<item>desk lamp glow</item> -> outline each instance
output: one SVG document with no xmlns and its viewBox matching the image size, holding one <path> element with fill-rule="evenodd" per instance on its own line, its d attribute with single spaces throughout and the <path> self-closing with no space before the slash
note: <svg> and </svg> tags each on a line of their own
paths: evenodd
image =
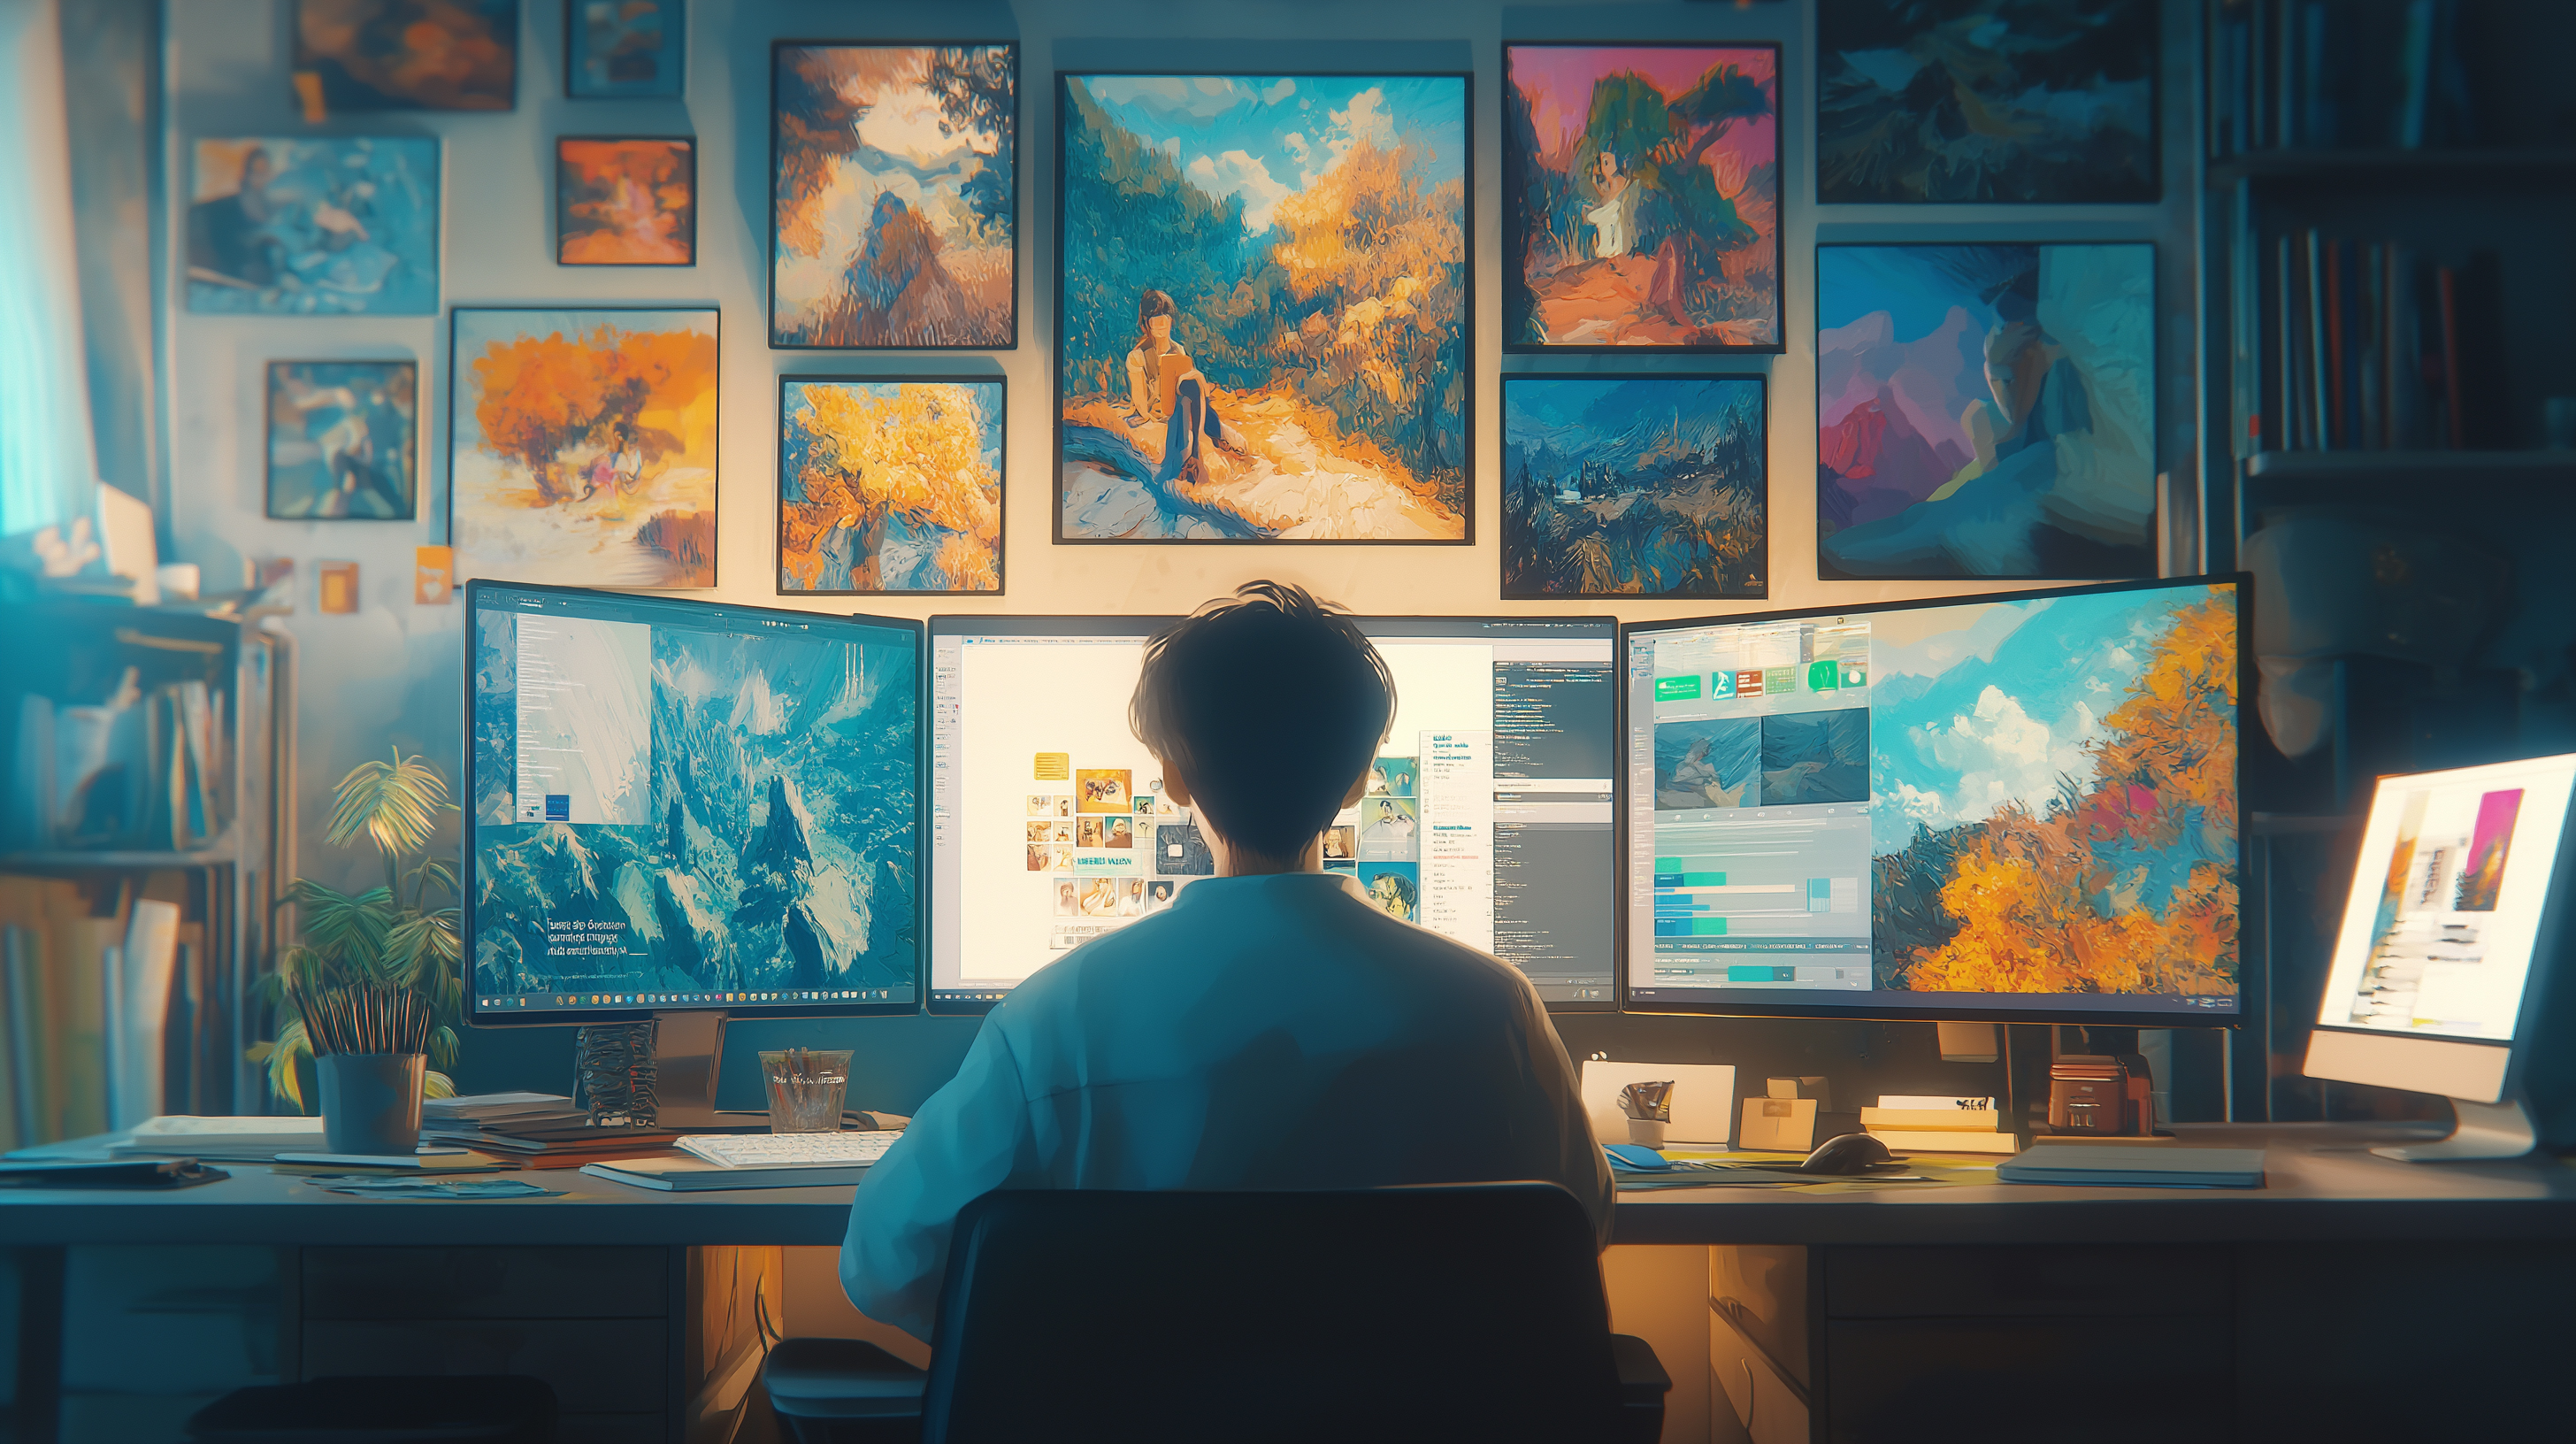
<svg viewBox="0 0 2576 1444">
<path fill-rule="evenodd" d="M 2379 779 L 2304 1069 L 2305 1076 L 2442 1094 L 2458 1112 L 2455 1133 L 2435 1143 L 2372 1150 L 2387 1157 L 2416 1162 L 2519 1157 L 2535 1148 L 2539 1133 L 2529 1106 L 2530 1067 L 2548 990 L 2540 984 L 2559 943 L 2570 864 L 2563 844 L 2572 791 L 2576 793 L 2576 754 Z"/>
<path fill-rule="evenodd" d="M 917 1013 L 920 1006 L 921 623 L 776 610 L 673 598 L 476 581 L 467 586 L 468 749 L 464 873 L 468 1019 L 477 1026 L 586 1025 L 656 1019 L 658 1122 L 664 1127 L 711 1128 L 725 1019 Z"/>
</svg>

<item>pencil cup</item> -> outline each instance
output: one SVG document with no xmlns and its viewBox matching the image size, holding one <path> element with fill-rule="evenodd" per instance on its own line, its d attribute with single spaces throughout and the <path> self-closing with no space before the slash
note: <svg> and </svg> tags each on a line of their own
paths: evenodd
<svg viewBox="0 0 2576 1444">
<path fill-rule="evenodd" d="M 1667 1122 L 1663 1120 L 1629 1118 L 1627 1122 L 1630 1142 L 1652 1148 L 1661 1148 L 1666 1140 Z"/>
<path fill-rule="evenodd" d="M 763 1075 L 767 1088 L 773 1134 L 840 1130 L 851 1051 L 793 1050 L 760 1052 Z"/>
<path fill-rule="evenodd" d="M 328 1151 L 339 1154 L 412 1156 L 416 1151 L 420 1131 L 425 1063 L 424 1054 L 357 1054 L 332 1052 L 320 1055 L 316 1061 Z"/>
</svg>

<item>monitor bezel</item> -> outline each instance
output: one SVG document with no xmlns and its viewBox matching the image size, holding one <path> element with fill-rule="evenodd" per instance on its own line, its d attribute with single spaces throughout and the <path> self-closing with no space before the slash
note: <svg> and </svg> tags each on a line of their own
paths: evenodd
<svg viewBox="0 0 2576 1444">
<path fill-rule="evenodd" d="M 461 936 L 465 951 L 460 971 L 465 983 L 463 1017 L 469 1027 L 487 1028 L 583 1026 L 639 1022 L 670 1013 L 745 1021 L 919 1015 L 927 990 L 927 929 L 917 900 L 914 925 L 912 994 L 906 1000 L 735 1004 L 661 1004 L 564 1010 L 479 1009 L 472 983 L 472 951 L 476 928 L 475 822 L 469 814 L 460 824 Z M 848 621 L 907 632 L 912 636 L 912 678 L 916 723 L 914 758 L 916 859 L 926 852 L 928 839 L 927 781 L 927 639 L 919 619 L 760 606 L 682 596 L 640 595 L 606 589 L 477 578 L 466 582 L 462 652 L 467 749 L 463 773 L 470 810 L 476 697 L 472 681 L 475 612 L 482 597 L 493 591 L 530 592 L 573 597 L 609 597 L 628 602 L 675 602 L 737 613 L 834 622 Z M 926 873 L 916 865 L 916 899 Z"/>
<path fill-rule="evenodd" d="M 926 717 L 936 700 L 927 696 L 937 640 L 995 626 L 1025 626 L 1029 636 L 1079 635 L 1114 626 L 1141 624 L 1144 636 L 1182 620 L 1185 614 L 936 614 L 927 619 L 923 658 Z M 1472 614 L 1352 614 L 1350 618 L 1365 630 L 1371 624 L 1397 622 L 1444 623 L 1504 623 L 1561 627 L 1572 622 L 1590 624 L 1607 629 L 1612 650 L 1613 726 L 1611 753 L 1615 772 L 1618 758 L 1620 623 L 1610 616 L 1482 613 Z M 1612 981 L 1609 996 L 1599 1000 L 1542 1002 L 1549 1013 L 1610 1015 L 1620 1009 L 1620 959 L 1617 941 L 1621 906 L 1615 855 L 1611 880 L 1613 915 Z M 932 1016 L 980 1016 L 990 1012 L 1002 998 L 942 1001 L 932 980 L 931 911 L 924 910 L 923 1009 Z M 925 892 L 935 899 L 935 849 L 925 847 Z M 1619 837 L 1619 793 L 1613 776 L 1611 845 L 1616 849 Z M 929 838 L 929 783 L 924 773 L 924 839 Z M 925 769 L 930 748 L 924 747 Z"/>
<path fill-rule="evenodd" d="M 2333 949 L 2341 947 L 2341 918 L 2313 1006 L 2302 1018 L 2311 1034 L 2326 1033 L 2406 1044 L 2464 1046 L 2507 1051 L 2499 1099 L 2513 1099 L 2522 1087 L 2533 1044 L 2559 1004 L 2576 1000 L 2576 967 L 2568 967 L 2558 952 L 2565 942 L 2569 889 L 2576 886 L 2576 791 L 2571 791 L 2540 912 L 2535 922 L 2529 962 L 2511 1036 L 2504 1039 L 2460 1037 L 2425 1033 L 2399 1033 L 2323 1022 L 2321 1016 L 2336 973 Z M 2375 883 L 2360 875 L 2358 849 L 2367 836 L 2369 820 L 2386 786 L 2471 769 L 2465 767 L 2380 775 L 2374 778 L 2369 804 L 2359 815 L 2360 836 L 2355 838 L 2355 875 L 2345 897 L 2348 914 L 2352 891 Z M 2572 754 L 2546 753 L 2531 757 L 2508 758 L 2476 767 L 2547 761 Z M 2403 1083 L 2336 1079 L 2412 1091 Z"/>
<path fill-rule="evenodd" d="M 2245 827 L 2243 735 L 2252 700 L 2250 575 L 2240 571 L 2068 586 L 2039 586 L 2014 590 L 1782 609 L 1620 623 L 1617 647 L 1617 714 L 1620 744 L 1614 781 L 1617 977 L 1614 991 L 1619 1010 L 1640 1015 L 1897 1021 L 2026 1023 L 2093 1027 L 2238 1028 L 2255 1018 L 2247 1003 L 2242 891 Z M 2240 886 L 2237 1008 L 2223 1015 L 2154 1011 L 2022 1008 L 1988 1002 L 1971 1005 L 1833 1004 L 1638 1000 L 1632 997 L 1629 923 L 1629 686 L 1626 672 L 1631 637 L 1695 628 L 1939 607 L 2224 584 L 2236 587 L 2238 732 L 2236 829 Z"/>
</svg>

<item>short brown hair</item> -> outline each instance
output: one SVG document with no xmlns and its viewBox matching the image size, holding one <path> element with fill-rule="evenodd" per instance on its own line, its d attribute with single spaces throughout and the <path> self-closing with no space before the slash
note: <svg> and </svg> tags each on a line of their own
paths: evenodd
<svg viewBox="0 0 2576 1444">
<path fill-rule="evenodd" d="M 1273 863 L 1292 862 L 1333 819 L 1351 785 L 1368 768 L 1394 717 L 1397 692 L 1384 660 L 1345 609 L 1320 601 L 1298 586 L 1262 579 L 1241 585 L 1231 597 L 1211 601 L 1148 640 L 1130 711 L 1131 729 L 1152 754 L 1185 776 L 1200 814 L 1232 847 Z"/>
</svg>

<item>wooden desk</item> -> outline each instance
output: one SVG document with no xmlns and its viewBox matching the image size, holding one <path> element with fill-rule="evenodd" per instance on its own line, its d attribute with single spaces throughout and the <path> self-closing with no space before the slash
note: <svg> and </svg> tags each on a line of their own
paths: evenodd
<svg viewBox="0 0 2576 1444">
<path fill-rule="evenodd" d="M 2183 1144 L 2267 1148 L 2264 1190 L 2085 1189 L 2002 1185 L 1831 1195 L 1716 1189 L 1622 1195 L 1616 1242 L 1684 1247 L 1711 1270 L 1705 1333 L 1649 1336 L 1677 1376 L 1705 1346 L 1719 1433 L 1737 1439 L 1748 1416 L 1762 1439 L 2413 1439 L 2507 1434 L 2524 1419 L 2564 1425 L 2558 1385 L 2576 1297 L 2576 1169 L 2554 1162 L 2404 1166 L 2363 1151 L 2399 1130 L 2333 1125 L 2180 1127 Z M 246 1165 L 226 1182 L 173 1194 L 0 1192 L 0 1243 L 60 1261 L 64 1245 L 256 1245 L 280 1251 L 291 1375 L 482 1358 L 574 1382 L 566 1411 L 587 1417 L 585 1438 L 677 1439 L 691 1391 L 721 1368 L 735 1338 L 708 1324 L 712 1247 L 837 1246 L 847 1226 L 850 1188 L 668 1196 L 564 1171 L 522 1175 L 567 1193 L 555 1199 L 387 1201 L 344 1197 Z M 649 1415 L 598 1406 L 641 1401 L 635 1360 L 658 1350 Z"/>
</svg>

